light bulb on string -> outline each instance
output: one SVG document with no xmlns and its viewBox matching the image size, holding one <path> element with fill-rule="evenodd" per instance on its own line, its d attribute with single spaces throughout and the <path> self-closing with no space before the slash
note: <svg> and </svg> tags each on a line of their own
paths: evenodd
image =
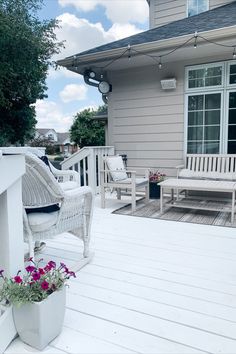
<svg viewBox="0 0 236 354">
<path fill-rule="evenodd" d="M 131 60 L 131 48 L 130 43 L 127 47 L 128 51 L 128 60 Z"/>
<path fill-rule="evenodd" d="M 194 47 L 196 50 L 197 46 L 197 42 L 198 36 L 197 30 L 194 35 L 195 40 L 194 43 Z"/>
<path fill-rule="evenodd" d="M 158 67 L 160 69 L 162 69 L 162 61 L 160 56 Z"/>
<path fill-rule="evenodd" d="M 236 59 L 236 48 L 234 47 L 233 55 L 233 59 Z"/>
</svg>

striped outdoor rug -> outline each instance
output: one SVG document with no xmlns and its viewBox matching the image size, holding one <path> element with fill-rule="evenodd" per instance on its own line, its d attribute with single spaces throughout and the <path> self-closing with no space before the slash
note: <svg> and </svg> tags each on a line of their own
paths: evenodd
<svg viewBox="0 0 236 354">
<path fill-rule="evenodd" d="M 137 202 L 137 207 L 134 213 L 131 212 L 131 204 L 127 204 L 127 205 L 114 211 L 113 213 L 116 214 L 132 216 L 158 219 L 174 221 L 193 223 L 200 224 L 232 227 L 236 227 L 236 214 L 235 217 L 234 223 L 235 224 L 231 225 L 230 218 L 230 213 L 221 212 L 217 211 L 211 211 L 191 209 L 178 208 L 172 207 L 168 209 L 160 216 L 160 200 L 150 200 L 148 204 L 145 204 L 145 200 L 142 199 Z"/>
</svg>

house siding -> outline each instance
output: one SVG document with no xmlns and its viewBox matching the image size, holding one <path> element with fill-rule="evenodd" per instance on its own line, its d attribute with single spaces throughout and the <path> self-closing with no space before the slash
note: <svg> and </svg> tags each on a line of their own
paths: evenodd
<svg viewBox="0 0 236 354">
<path fill-rule="evenodd" d="M 187 0 L 151 0 L 150 5 L 149 22 L 150 20 L 150 28 L 158 27 L 169 23 L 175 21 L 180 20 L 186 17 L 187 7 Z M 232 2 L 232 0 L 209 0 L 209 8 L 210 10 L 215 8 Z"/>
<path fill-rule="evenodd" d="M 132 70 L 118 71 L 111 72 L 109 79 L 113 86 L 113 92 L 109 95 L 108 116 L 108 133 L 109 139 L 108 144 L 115 146 L 116 153 L 121 154 L 127 154 L 129 168 L 158 168 L 169 176 L 176 176 L 176 171 L 175 167 L 183 162 L 185 138 L 184 137 L 185 126 L 184 121 L 184 109 L 185 91 L 184 82 L 186 65 L 193 65 L 201 63 L 202 59 L 198 60 L 165 64 L 162 70 L 158 70 L 156 66 L 142 67 L 141 70 L 137 68 Z M 177 80 L 177 88 L 174 90 L 161 90 L 160 79 L 175 77 Z M 208 62 L 225 59 L 223 57 L 219 58 L 213 57 L 203 61 Z"/>
</svg>

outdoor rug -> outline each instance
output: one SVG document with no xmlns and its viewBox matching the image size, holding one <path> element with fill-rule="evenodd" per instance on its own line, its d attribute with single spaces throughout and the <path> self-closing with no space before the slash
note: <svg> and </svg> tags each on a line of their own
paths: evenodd
<svg viewBox="0 0 236 354">
<path fill-rule="evenodd" d="M 142 217 L 157 219 L 173 221 L 193 223 L 200 224 L 232 227 L 236 227 L 236 214 L 235 217 L 233 226 L 230 221 L 231 214 L 219 211 L 212 211 L 191 209 L 179 208 L 172 207 L 168 209 L 160 216 L 160 200 L 151 200 L 146 204 L 144 198 L 137 201 L 137 206 L 136 211 L 132 214 L 131 208 L 131 204 L 128 204 L 118 209 L 113 212 L 115 214 Z"/>
</svg>

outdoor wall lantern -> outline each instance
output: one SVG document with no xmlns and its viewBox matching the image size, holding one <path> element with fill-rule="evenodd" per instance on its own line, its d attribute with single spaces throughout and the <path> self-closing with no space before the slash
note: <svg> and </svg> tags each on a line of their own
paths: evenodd
<svg viewBox="0 0 236 354">
<path fill-rule="evenodd" d="M 161 80 L 161 88 L 164 90 L 171 90 L 176 89 L 177 82 L 175 78 L 170 78 L 172 79 L 167 79 Z"/>
<path fill-rule="evenodd" d="M 103 75 L 97 75 L 94 71 L 90 70 L 86 70 L 84 74 L 84 79 L 85 83 L 91 86 L 97 87 L 99 91 L 103 96 L 104 103 L 106 99 L 107 102 L 107 94 L 112 91 L 112 85 L 108 82 L 103 79 Z"/>
</svg>

